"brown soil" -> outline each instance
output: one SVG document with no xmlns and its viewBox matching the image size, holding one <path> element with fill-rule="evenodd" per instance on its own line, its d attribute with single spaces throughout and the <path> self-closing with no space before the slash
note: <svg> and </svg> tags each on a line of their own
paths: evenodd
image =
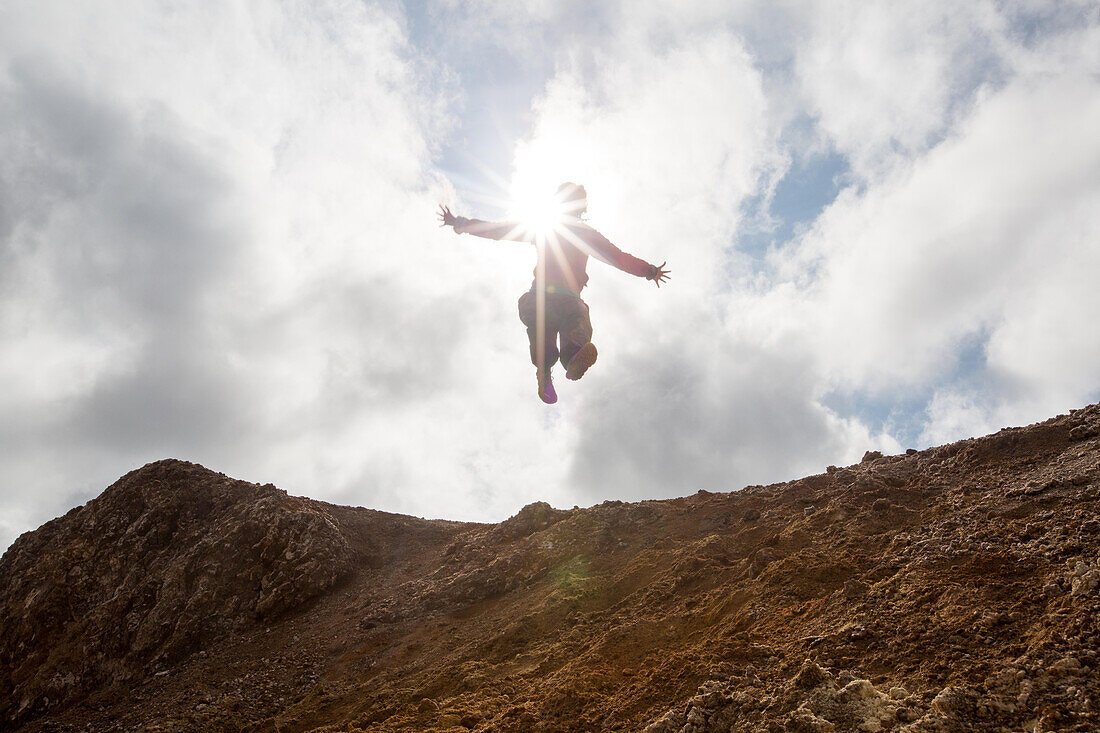
<svg viewBox="0 0 1100 733">
<path fill-rule="evenodd" d="M 787 483 L 664 501 L 616 502 L 565 511 L 534 503 L 497 526 L 430 521 L 296 498 L 178 461 L 161 461 L 130 473 L 92 502 L 18 539 L 0 562 L 0 728 L 25 731 L 603 731 L 1100 731 L 1100 405 L 1039 424 L 897 457 L 869 453 L 860 464 Z"/>
</svg>

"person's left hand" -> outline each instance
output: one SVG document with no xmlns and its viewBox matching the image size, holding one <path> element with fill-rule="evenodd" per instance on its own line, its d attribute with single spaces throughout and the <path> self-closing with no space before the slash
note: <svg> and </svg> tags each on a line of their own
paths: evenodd
<svg viewBox="0 0 1100 733">
<path fill-rule="evenodd" d="M 441 227 L 449 226 L 453 226 L 457 223 L 457 219 L 449 209 L 449 208 L 441 203 L 437 215 L 441 223 L 440 224 Z"/>
<path fill-rule="evenodd" d="M 647 279 L 653 280 L 659 289 L 662 282 L 669 280 L 670 270 L 665 270 L 664 268 L 667 263 L 663 262 L 660 266 L 656 266 L 655 269 Z"/>
</svg>

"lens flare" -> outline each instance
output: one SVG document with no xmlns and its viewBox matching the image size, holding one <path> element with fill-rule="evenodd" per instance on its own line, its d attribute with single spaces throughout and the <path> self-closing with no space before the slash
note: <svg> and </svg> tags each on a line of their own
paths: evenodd
<svg viewBox="0 0 1100 733">
<path fill-rule="evenodd" d="M 562 201 L 553 192 L 542 189 L 528 189 L 514 192 L 511 207 L 511 217 L 529 231 L 546 236 L 557 229 L 566 213 Z"/>
</svg>

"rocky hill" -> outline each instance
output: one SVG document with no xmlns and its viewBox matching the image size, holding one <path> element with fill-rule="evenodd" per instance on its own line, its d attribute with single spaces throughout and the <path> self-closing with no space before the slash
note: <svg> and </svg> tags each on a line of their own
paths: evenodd
<svg viewBox="0 0 1100 733">
<path fill-rule="evenodd" d="M 897 457 L 868 453 L 861 463 L 788 483 L 668 500 L 559 510 L 535 503 L 497 526 L 431 521 L 311 501 L 170 459 L 127 474 L 96 499 L 22 537 L 0 558 L 0 729 L 27 731 L 649 731 L 1100 731 L 1100 405 L 1039 424 Z"/>
</svg>

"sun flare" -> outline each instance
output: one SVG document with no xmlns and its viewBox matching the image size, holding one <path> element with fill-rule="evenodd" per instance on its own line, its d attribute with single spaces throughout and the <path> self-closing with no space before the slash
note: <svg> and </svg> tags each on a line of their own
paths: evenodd
<svg viewBox="0 0 1100 733">
<path fill-rule="evenodd" d="M 594 144 L 592 140 L 574 130 L 557 128 L 552 130 L 542 130 L 535 138 L 517 143 L 510 180 L 494 175 L 500 197 L 492 200 L 494 204 L 505 211 L 505 216 L 529 233 L 548 235 L 556 231 L 563 235 L 564 224 L 579 219 L 587 221 L 593 212 L 588 206 L 588 193 L 598 190 L 600 203 L 598 211 L 601 224 L 615 226 L 620 184 L 605 165 L 606 153 Z M 574 182 L 573 190 L 561 189 L 564 182 Z"/>
<path fill-rule="evenodd" d="M 514 195 L 511 208 L 511 212 L 514 219 L 528 230 L 537 234 L 549 234 L 560 224 L 565 214 L 562 200 L 551 191 L 534 189 Z"/>
<path fill-rule="evenodd" d="M 585 156 L 589 145 L 587 140 L 559 132 L 555 134 L 545 134 L 533 140 L 524 142 L 517 146 L 514 162 L 513 175 L 508 187 L 510 201 L 508 207 L 510 217 L 532 232 L 549 233 L 559 226 L 565 218 L 579 215 L 580 211 L 568 211 L 564 198 L 569 194 L 559 190 L 559 185 L 566 181 L 578 181 L 588 173 Z"/>
</svg>

